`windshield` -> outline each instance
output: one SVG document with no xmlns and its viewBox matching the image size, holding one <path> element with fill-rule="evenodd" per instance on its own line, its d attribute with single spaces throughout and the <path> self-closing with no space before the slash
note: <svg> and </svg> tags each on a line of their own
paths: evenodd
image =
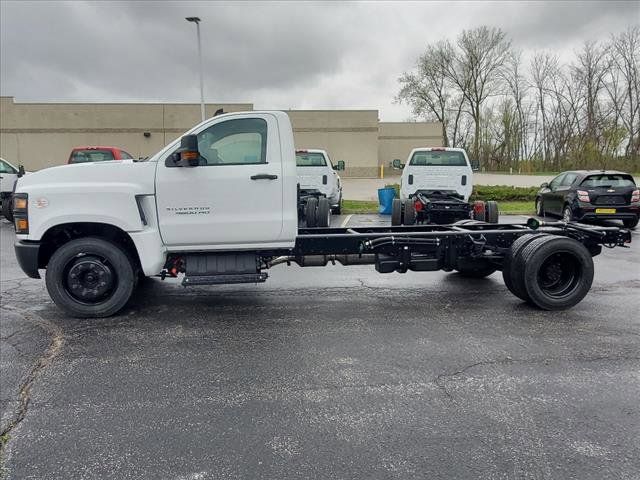
<svg viewBox="0 0 640 480">
<path fill-rule="evenodd" d="M 632 177 L 628 175 L 614 174 L 600 174 L 587 177 L 582 181 L 581 186 L 590 188 L 607 187 L 633 187 L 635 184 Z"/>
<path fill-rule="evenodd" d="M 306 166 L 316 167 L 327 166 L 326 160 L 323 154 L 321 153 L 300 152 L 296 152 L 296 165 L 299 167 L 308 167 Z"/>
<path fill-rule="evenodd" d="M 414 153 L 409 164 L 413 166 L 467 166 L 466 160 L 462 152 L 454 151 L 420 151 Z"/>
<path fill-rule="evenodd" d="M 69 163 L 79 163 L 96 162 L 114 160 L 113 154 L 110 150 L 96 149 L 92 149 L 88 150 L 77 150 L 72 153 Z"/>
</svg>

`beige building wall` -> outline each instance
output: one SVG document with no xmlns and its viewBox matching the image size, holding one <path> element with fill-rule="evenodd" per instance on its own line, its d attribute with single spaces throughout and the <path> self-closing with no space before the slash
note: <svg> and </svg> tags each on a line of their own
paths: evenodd
<svg viewBox="0 0 640 480">
<path fill-rule="evenodd" d="M 0 155 L 15 165 L 22 164 L 29 171 L 66 163 L 73 147 L 85 145 L 119 146 L 136 158 L 151 155 L 192 127 L 200 121 L 200 104 L 134 104 L 130 103 L 112 104 L 40 103 L 15 103 L 12 97 L 0 97 Z M 206 104 L 207 116 L 213 116 L 217 109 L 222 108 L 227 112 L 253 110 L 253 104 Z M 144 132 L 151 134 L 145 138 Z"/>
<path fill-rule="evenodd" d="M 346 168 L 340 175 L 347 176 L 368 177 L 377 175 L 378 114 L 377 110 L 297 110 L 287 112 L 292 122 L 296 149 L 315 148 L 323 149 L 328 152 L 334 164 L 341 160 L 345 160 Z"/>
<path fill-rule="evenodd" d="M 135 157 L 146 157 L 156 152 L 200 121 L 200 104 L 145 104 L 15 103 L 13 97 L 0 97 L 0 155 L 15 165 L 23 164 L 28 171 L 66 163 L 71 149 L 81 145 L 96 145 L 119 146 Z M 319 148 L 327 150 L 333 161 L 344 160 L 347 167 L 342 176 L 373 177 L 378 176 L 378 165 L 387 165 L 395 158 L 405 159 L 412 148 L 423 146 L 437 146 L 442 144 L 440 123 L 428 123 L 378 122 L 378 110 L 287 110 L 292 122 L 296 148 Z M 227 112 L 254 110 L 251 103 L 233 104 L 206 104 L 206 113 L 209 118 L 220 108 Z"/>
<path fill-rule="evenodd" d="M 440 123 L 432 122 L 381 122 L 379 126 L 378 149 L 378 161 L 379 165 L 384 165 L 386 172 L 393 159 L 400 159 L 404 164 L 412 149 L 420 147 L 433 147 L 442 146 L 443 142 L 442 131 L 442 127 Z"/>
</svg>

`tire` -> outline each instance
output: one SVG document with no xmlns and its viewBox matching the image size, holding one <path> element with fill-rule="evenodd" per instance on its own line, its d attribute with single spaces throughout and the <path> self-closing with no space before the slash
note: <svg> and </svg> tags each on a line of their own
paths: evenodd
<svg viewBox="0 0 640 480">
<path fill-rule="evenodd" d="M 402 225 L 402 202 L 399 198 L 394 198 L 392 202 L 391 221 L 391 226 L 398 226 Z"/>
<path fill-rule="evenodd" d="M 74 318 L 99 318 L 114 315 L 123 308 L 130 298 L 136 283 L 136 273 L 131 259 L 118 245 L 97 237 L 86 237 L 73 240 L 63 245 L 52 255 L 46 270 L 46 287 L 55 304 Z M 81 275 L 84 280 L 77 280 Z M 103 275 L 107 277 L 103 281 Z"/>
<path fill-rule="evenodd" d="M 416 213 L 415 204 L 413 200 L 407 199 L 404 204 L 404 225 L 415 225 L 416 221 Z"/>
<path fill-rule="evenodd" d="M 499 221 L 499 211 L 497 202 L 493 201 L 486 201 L 485 204 L 485 219 L 488 223 L 497 224 Z"/>
<path fill-rule="evenodd" d="M 339 215 L 341 214 L 342 200 L 342 198 L 340 198 L 337 206 L 332 209 L 334 214 Z"/>
<path fill-rule="evenodd" d="M 594 269 L 592 256 L 585 246 L 572 238 L 562 237 L 552 237 L 545 242 L 532 242 L 522 252 L 525 264 L 524 275 L 524 284 L 531 303 L 544 310 L 564 310 L 572 307 L 581 301 L 589 291 L 593 281 Z"/>
<path fill-rule="evenodd" d="M 13 212 L 13 198 L 12 196 L 8 196 L 3 199 L 2 204 L 2 214 L 9 222 L 13 223 L 14 219 Z"/>
<path fill-rule="evenodd" d="M 318 202 L 316 222 L 317 227 L 329 227 L 331 220 L 331 208 L 329 200 L 325 197 L 321 197 Z"/>
<path fill-rule="evenodd" d="M 497 267 L 489 262 L 480 260 L 474 265 L 470 266 L 460 269 L 455 269 L 463 276 L 473 278 L 484 278 L 494 273 L 497 269 Z"/>
<path fill-rule="evenodd" d="M 623 223 L 625 227 L 629 229 L 633 229 L 638 225 L 639 221 L 639 217 L 637 215 L 635 219 L 631 219 L 623 220 Z"/>
<path fill-rule="evenodd" d="M 473 219 L 476 220 L 484 222 L 486 221 L 486 217 L 485 204 L 483 201 L 474 201 L 473 206 Z"/>
<path fill-rule="evenodd" d="M 317 213 L 318 199 L 314 197 L 308 199 L 305 206 L 305 210 L 304 214 L 306 221 L 306 225 L 308 228 L 312 228 L 316 227 L 317 219 Z"/>
<path fill-rule="evenodd" d="M 502 271 L 503 280 L 509 291 L 517 297 L 524 301 L 528 301 L 529 299 L 522 282 L 518 280 L 518 274 L 522 271 L 522 266 L 516 266 L 516 258 L 518 260 L 521 250 L 534 240 L 547 234 L 537 233 L 539 234 L 527 234 L 520 237 L 515 240 L 503 260 Z"/>
<path fill-rule="evenodd" d="M 535 201 L 535 207 L 536 215 L 539 217 L 544 217 L 545 215 L 544 209 L 543 202 L 542 198 L 538 197 Z"/>
<path fill-rule="evenodd" d="M 565 205 L 563 209 L 562 218 L 563 221 L 568 223 L 569 221 L 570 223 L 573 219 L 573 213 L 571 208 L 569 205 Z"/>
</svg>

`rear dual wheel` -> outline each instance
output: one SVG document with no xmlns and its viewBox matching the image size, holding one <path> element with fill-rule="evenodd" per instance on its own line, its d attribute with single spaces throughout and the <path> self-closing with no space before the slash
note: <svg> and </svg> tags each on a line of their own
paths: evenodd
<svg viewBox="0 0 640 480">
<path fill-rule="evenodd" d="M 594 271 L 592 258 L 588 250 L 580 242 L 567 237 L 538 234 L 521 236 L 513 244 L 503 263 L 503 276 L 506 285 L 514 295 L 544 310 L 561 310 L 569 308 L 580 302 L 587 294 L 592 284 Z"/>
<path fill-rule="evenodd" d="M 499 210 L 497 202 L 493 201 L 486 201 L 486 202 L 478 200 L 473 203 L 473 219 L 480 221 L 496 224 L 499 222 Z"/>
<path fill-rule="evenodd" d="M 306 226 L 310 228 L 319 227 L 327 227 L 330 225 L 331 207 L 329 201 L 326 197 L 317 198 L 313 197 L 308 199 L 305 208 L 305 212 Z"/>
</svg>

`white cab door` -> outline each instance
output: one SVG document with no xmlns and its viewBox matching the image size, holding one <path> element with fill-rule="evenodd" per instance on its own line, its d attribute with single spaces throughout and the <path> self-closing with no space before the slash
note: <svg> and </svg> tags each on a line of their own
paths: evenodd
<svg viewBox="0 0 640 480">
<path fill-rule="evenodd" d="M 181 167 L 167 166 L 163 158 L 159 161 L 156 178 L 156 189 L 158 214 L 161 236 L 168 247 L 185 246 L 218 247 L 275 243 L 281 239 L 283 228 L 283 173 L 277 122 L 274 116 L 267 113 L 223 117 L 198 132 L 198 147 L 202 158 L 201 165 L 194 167 Z"/>
</svg>

